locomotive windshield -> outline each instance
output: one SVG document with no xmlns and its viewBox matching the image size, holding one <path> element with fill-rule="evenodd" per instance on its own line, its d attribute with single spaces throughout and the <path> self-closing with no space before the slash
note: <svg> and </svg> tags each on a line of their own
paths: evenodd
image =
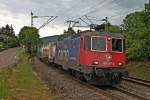
<svg viewBox="0 0 150 100">
<path fill-rule="evenodd" d="M 102 37 L 94 36 L 92 37 L 91 38 L 91 50 L 102 51 L 106 51 L 106 38 Z"/>
<path fill-rule="evenodd" d="M 123 40 L 122 39 L 118 39 L 112 38 L 112 51 L 118 52 L 122 52 L 123 46 Z"/>
</svg>

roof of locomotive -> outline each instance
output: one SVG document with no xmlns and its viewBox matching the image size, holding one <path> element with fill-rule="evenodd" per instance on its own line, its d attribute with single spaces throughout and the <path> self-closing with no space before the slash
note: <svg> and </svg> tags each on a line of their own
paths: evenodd
<svg viewBox="0 0 150 100">
<path fill-rule="evenodd" d="M 84 31 L 79 33 L 81 37 L 82 36 L 107 36 L 119 38 L 125 38 L 124 35 L 123 35 L 119 33 L 107 33 L 105 32 L 101 33 L 103 32 L 93 31 Z"/>
<path fill-rule="evenodd" d="M 49 42 L 53 42 L 65 40 L 69 38 L 73 38 L 85 36 L 107 36 L 119 38 L 125 38 L 124 35 L 123 35 L 119 33 L 112 33 L 100 32 L 96 31 L 86 30 L 87 31 L 82 31 L 78 33 L 73 35 L 69 35 L 68 37 L 64 37 L 63 39 L 63 35 L 51 36 L 47 38 L 52 38 L 50 39 L 48 39 L 50 40 L 46 42 L 48 43 Z M 50 41 L 52 39 L 55 38 L 55 41 Z"/>
</svg>

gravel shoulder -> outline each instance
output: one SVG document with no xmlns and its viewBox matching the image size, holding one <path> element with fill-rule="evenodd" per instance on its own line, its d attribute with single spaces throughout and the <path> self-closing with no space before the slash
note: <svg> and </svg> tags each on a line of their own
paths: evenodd
<svg viewBox="0 0 150 100">
<path fill-rule="evenodd" d="M 72 80 L 66 77 L 64 74 L 60 73 L 52 68 L 47 66 L 47 65 L 44 64 L 36 58 L 34 60 L 34 69 L 39 77 L 40 78 L 42 78 L 49 88 L 50 94 L 56 95 L 54 96 L 58 98 L 58 100 L 112 100 L 112 98 L 105 96 L 103 93 L 99 94 L 101 93 L 96 93 L 92 90 L 86 87 L 74 80 Z"/>
</svg>

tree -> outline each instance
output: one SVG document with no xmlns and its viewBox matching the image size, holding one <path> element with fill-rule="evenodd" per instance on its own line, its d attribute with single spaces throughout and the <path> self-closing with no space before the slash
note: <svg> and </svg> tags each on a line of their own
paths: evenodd
<svg viewBox="0 0 150 100">
<path fill-rule="evenodd" d="M 65 29 L 64 32 L 62 35 L 60 35 L 58 40 L 63 40 L 63 39 L 68 37 L 71 36 L 75 35 L 77 33 L 72 29 L 74 28 L 69 27 L 71 28 L 68 28 L 67 32 Z"/>
<path fill-rule="evenodd" d="M 10 27 L 8 24 L 4 27 L 0 28 L 0 36 L 2 33 L 3 37 L 1 38 L 3 38 L 0 42 L 2 42 L 5 48 L 6 46 L 7 48 L 10 47 L 15 47 L 19 45 L 18 39 L 16 35 L 15 37 L 15 33 L 13 28 L 12 25 Z"/>
<path fill-rule="evenodd" d="M 1 30 L 1 31 L 3 35 L 6 31 L 5 27 L 2 27 Z"/>
<path fill-rule="evenodd" d="M 12 24 L 10 27 L 10 32 L 12 36 L 15 36 L 15 34 Z"/>
<path fill-rule="evenodd" d="M 15 33 L 12 25 L 10 27 L 7 23 L 6 26 L 1 28 L 0 29 L 0 33 L 8 36 L 15 37 Z"/>
<path fill-rule="evenodd" d="M 7 24 L 5 28 L 6 30 L 6 35 L 9 35 L 10 37 L 11 33 L 10 26 Z"/>
<path fill-rule="evenodd" d="M 41 41 L 38 31 L 39 30 L 34 27 L 25 26 L 20 30 L 19 35 L 19 40 L 20 44 L 24 45 L 26 47 L 26 51 L 29 53 L 30 53 L 31 56 L 35 55 L 36 51 L 36 49 L 37 45 L 41 43 Z"/>
<path fill-rule="evenodd" d="M 146 27 L 149 28 L 150 28 L 150 3 L 146 4 L 145 3 L 145 7 L 144 14 L 145 14 L 144 17 L 144 22 Z"/>
<path fill-rule="evenodd" d="M 124 33 L 124 35 L 128 38 L 126 39 L 127 49 L 127 53 L 128 59 L 133 60 L 146 60 L 150 59 L 150 33 L 149 35 L 150 31 L 150 24 L 149 26 L 150 20 L 149 21 L 150 15 L 150 7 L 146 7 L 145 10 L 146 11 L 135 12 L 127 15 L 126 17 L 123 21 L 123 25 L 122 25 Z M 150 6 L 150 5 L 148 5 L 146 6 Z"/>
<path fill-rule="evenodd" d="M 108 32 L 113 33 L 121 33 L 121 31 L 120 27 L 116 25 L 112 25 L 110 24 L 108 28 Z"/>
<path fill-rule="evenodd" d="M 73 30 L 74 29 L 70 27 L 70 29 L 69 27 L 67 33 L 70 34 L 75 34 L 77 33 Z"/>
<path fill-rule="evenodd" d="M 11 47 L 17 47 L 19 44 L 18 38 L 16 37 L 8 37 L 8 41 L 7 39 L 8 43 L 8 46 Z"/>
</svg>

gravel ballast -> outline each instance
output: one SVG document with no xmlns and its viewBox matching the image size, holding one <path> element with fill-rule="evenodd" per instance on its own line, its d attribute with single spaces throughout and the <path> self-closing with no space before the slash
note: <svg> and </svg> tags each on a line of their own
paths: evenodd
<svg viewBox="0 0 150 100">
<path fill-rule="evenodd" d="M 36 58 L 34 60 L 34 67 L 33 67 L 35 71 L 39 77 L 40 78 L 45 82 L 49 89 L 51 95 L 53 95 L 59 100 L 112 100 L 112 98 L 107 96 L 102 93 L 98 93 L 93 90 L 88 88 L 74 80 L 69 78 L 64 75 L 65 74 L 60 73 L 53 68 L 51 67 L 49 67 Z"/>
</svg>

